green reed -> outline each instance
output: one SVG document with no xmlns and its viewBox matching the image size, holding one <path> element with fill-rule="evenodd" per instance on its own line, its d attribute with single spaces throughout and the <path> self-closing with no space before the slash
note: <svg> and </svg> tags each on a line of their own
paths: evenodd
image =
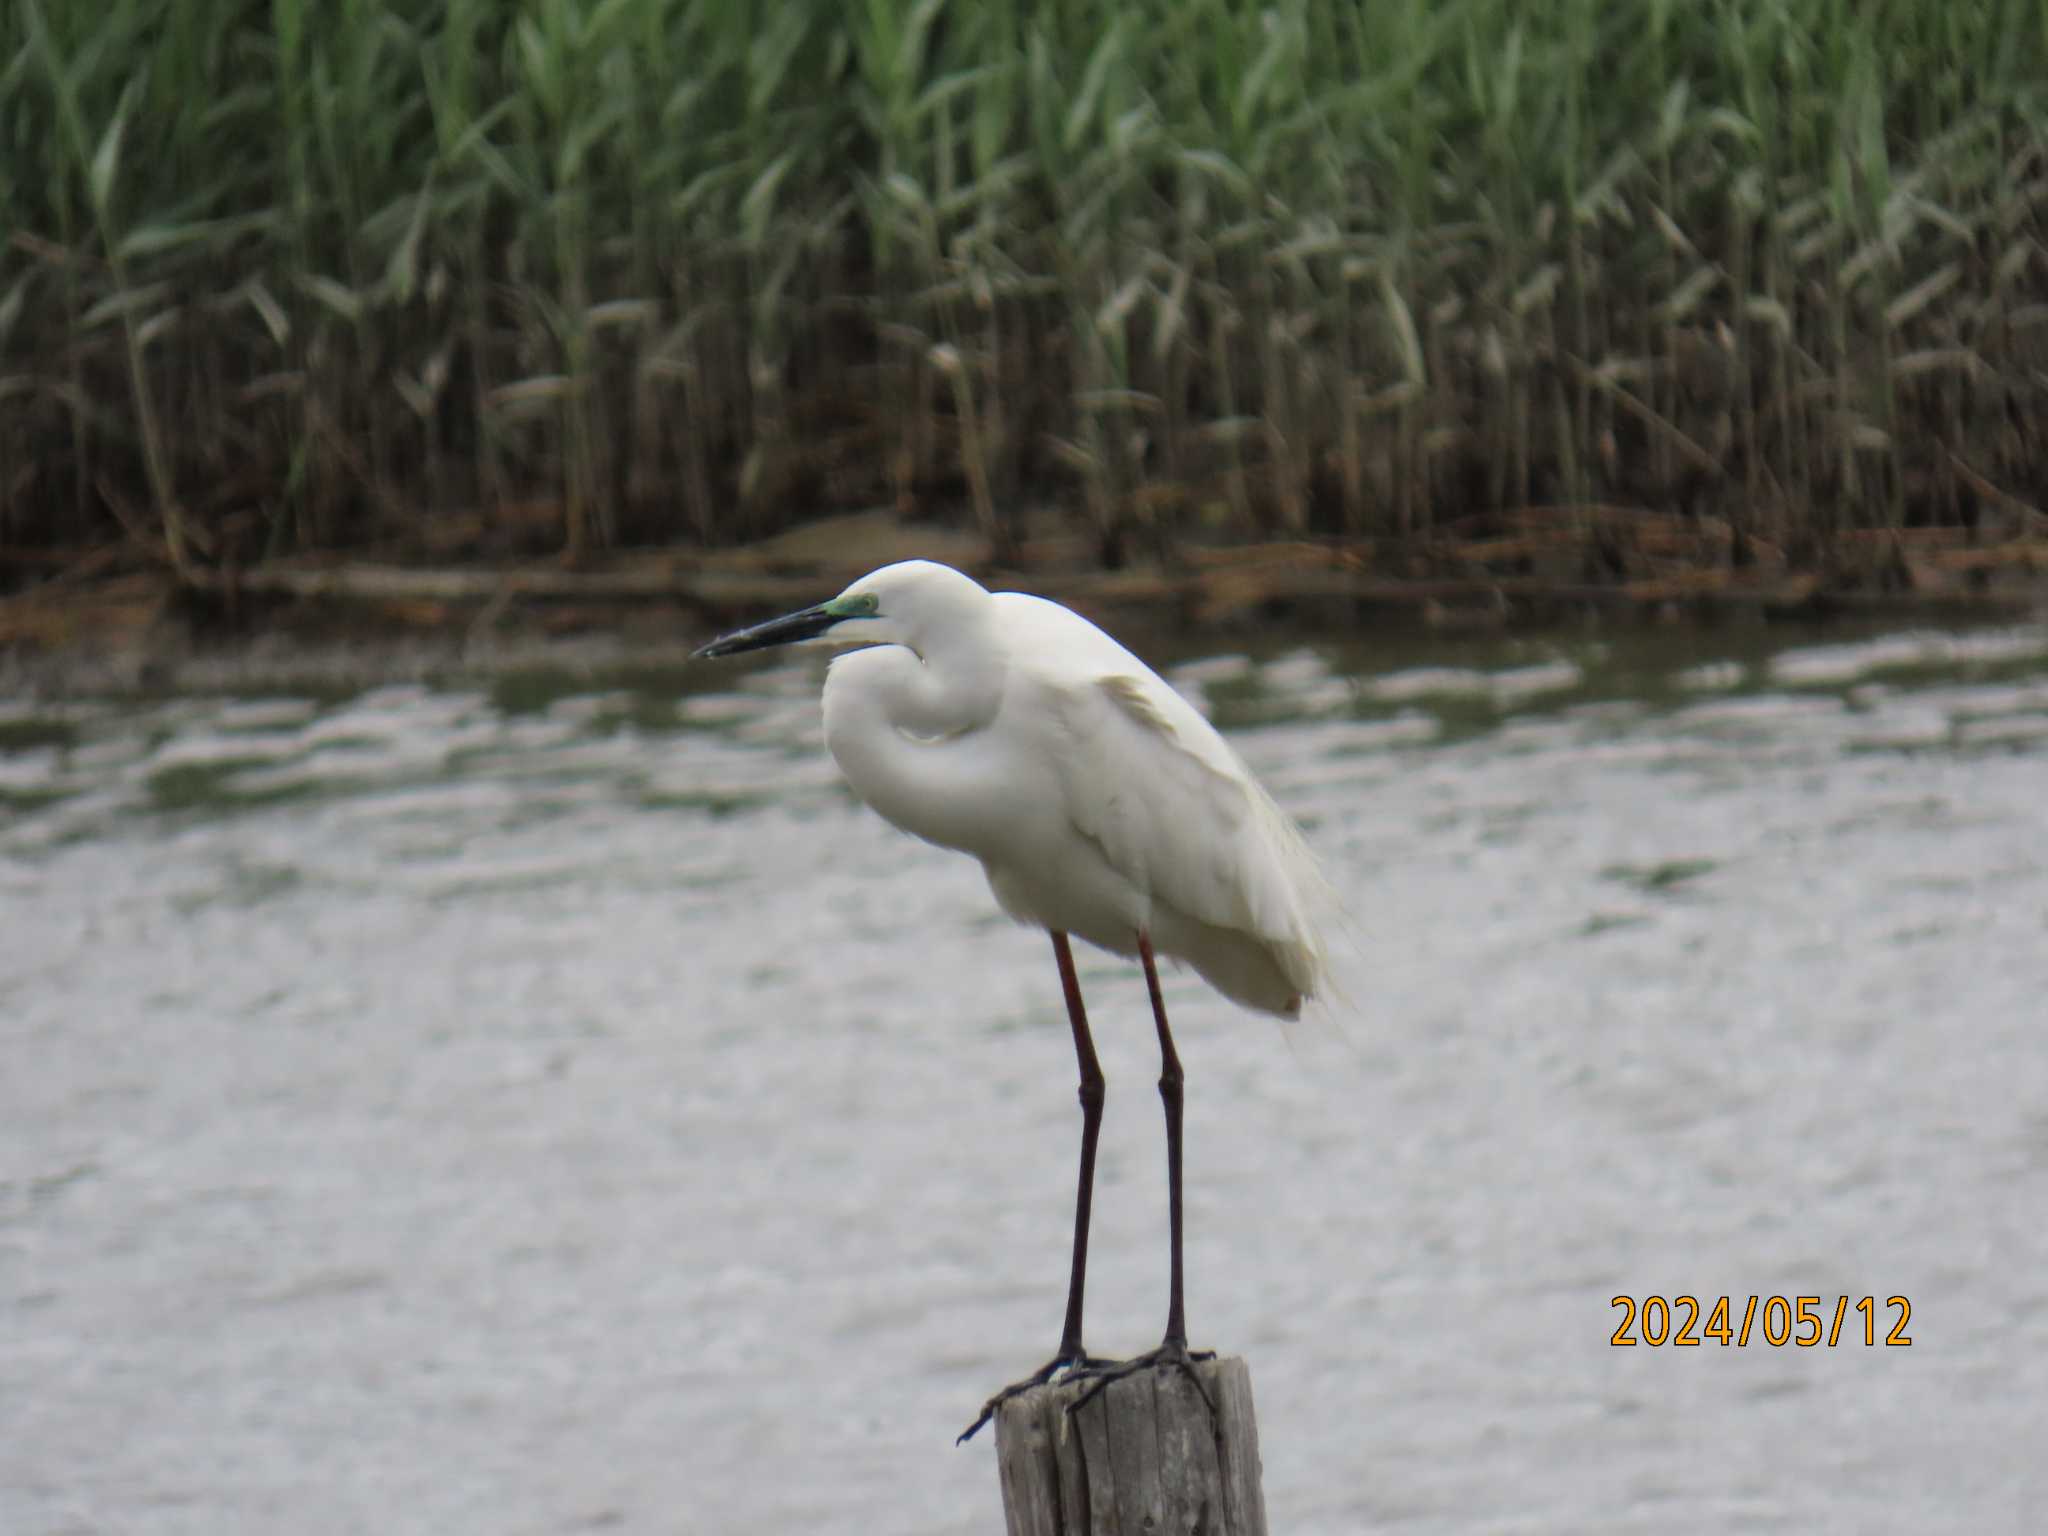
<svg viewBox="0 0 2048 1536">
<path fill-rule="evenodd" d="M 0 546 L 130 536 L 181 568 L 335 547 L 561 549 L 756 537 L 814 513 L 884 503 L 972 520 L 1007 547 L 1047 501 L 1109 556 L 1263 533 L 1424 538 L 1446 523 L 1533 506 L 1674 508 L 1798 554 L 1845 530 L 1965 522 L 2048 498 L 2048 12 L 2034 0 L 1389 1 L 1370 5 L 1218 0 L 858 0 L 437 0 L 117 0 L 95 7 L 17 0 L 0 11 Z"/>
</svg>

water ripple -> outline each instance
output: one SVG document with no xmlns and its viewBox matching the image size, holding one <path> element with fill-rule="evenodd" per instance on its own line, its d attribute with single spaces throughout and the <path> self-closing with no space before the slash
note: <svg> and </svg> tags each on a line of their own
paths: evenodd
<svg viewBox="0 0 2048 1536">
<path fill-rule="evenodd" d="M 559 1527 L 600 1509 L 633 1526 L 712 1506 L 734 1529 L 951 1529 L 994 1508 L 986 1458 L 951 1455 L 947 1434 L 991 1386 L 1037 1362 L 1057 1325 L 1073 1147 L 1072 1057 L 1044 939 L 1009 930 L 971 862 L 902 838 L 854 803 L 822 750 L 813 659 L 625 687 L 378 688 L 350 696 L 0 702 L 0 1118 L 0 1365 L 36 1392 L 0 1408 L 0 1527 L 217 1531 Z M 1778 643 L 1766 634 L 1361 642 L 1185 658 L 1168 670 L 1308 828 L 1356 928 L 1340 942 L 1349 1000 L 1289 1042 L 1174 971 L 1166 983 L 1189 1074 L 1189 1304 L 1204 1341 L 1254 1351 L 1275 1527 L 1334 1532 L 1401 1517 L 1420 1529 L 2001 1529 L 2048 1494 L 2010 1437 L 2044 1395 L 2048 1060 L 2038 1043 L 2048 871 L 2048 634 L 2037 628 Z M 1110 1086 L 1090 1276 L 1092 1345 L 1133 1349 L 1156 1337 L 1164 1227 L 1150 1023 L 1128 964 L 1079 955 Z M 1926 1342 L 1907 1353 L 1609 1349 L 1616 1292 L 1911 1294 Z"/>
</svg>

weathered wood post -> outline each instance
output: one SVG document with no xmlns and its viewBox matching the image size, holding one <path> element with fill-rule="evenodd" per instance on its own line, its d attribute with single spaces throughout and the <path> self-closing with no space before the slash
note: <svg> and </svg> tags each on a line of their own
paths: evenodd
<svg viewBox="0 0 2048 1536">
<path fill-rule="evenodd" d="M 1181 1370 L 1146 1369 L 1114 1382 L 1076 1414 L 1067 1411 L 1092 1385 L 1086 1380 L 1042 1385 L 1001 1405 L 995 1419 L 999 1472 L 1008 1536 L 1267 1536 L 1259 1453 L 1248 1366 L 1240 1356 L 1199 1362 L 1194 1367 L 1215 1406 L 1214 1415 Z"/>
</svg>

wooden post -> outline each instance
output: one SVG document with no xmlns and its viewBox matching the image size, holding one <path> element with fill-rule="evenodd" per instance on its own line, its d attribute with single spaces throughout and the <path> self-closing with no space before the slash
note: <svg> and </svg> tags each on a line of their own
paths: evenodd
<svg viewBox="0 0 2048 1536">
<path fill-rule="evenodd" d="M 1182 1371 L 1152 1368 L 1114 1382 L 1077 1414 L 1066 1409 L 1088 1391 L 1088 1380 L 1048 1384 L 1015 1397 L 998 1408 L 995 1421 L 999 1470 L 1008 1536 L 1267 1536 L 1260 1463 L 1248 1366 L 1240 1356 L 1200 1362 L 1194 1367 L 1216 1407 L 1214 1415 Z"/>
</svg>

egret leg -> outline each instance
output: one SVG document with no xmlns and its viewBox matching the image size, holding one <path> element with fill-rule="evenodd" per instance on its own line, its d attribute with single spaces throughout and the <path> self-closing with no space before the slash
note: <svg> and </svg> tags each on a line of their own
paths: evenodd
<svg viewBox="0 0 2048 1536">
<path fill-rule="evenodd" d="M 1056 929 L 1051 935 L 1074 1041 L 1080 1079 L 1078 1092 L 1083 1118 L 1068 1297 L 1061 1339 L 1055 1356 L 1032 1375 L 1002 1390 L 985 1403 L 978 1418 L 957 1438 L 960 1444 L 971 1438 L 1006 1400 L 1046 1382 L 1064 1368 L 1101 1364 L 1086 1355 L 1082 1342 L 1086 1265 L 1096 1153 L 1107 1086 L 1094 1048 L 1067 934 Z"/>
<path fill-rule="evenodd" d="M 1192 1362 L 1213 1357 L 1209 1352 L 1193 1353 L 1188 1349 L 1184 1305 L 1182 1167 L 1183 1100 L 1184 1075 L 1170 1031 L 1149 934 L 1140 929 L 1137 938 L 1161 1051 L 1162 1069 L 1158 1085 L 1164 1111 L 1166 1132 L 1169 1212 L 1169 1304 L 1165 1334 L 1158 1349 L 1126 1361 L 1088 1369 L 1088 1374 L 1097 1378 L 1087 1391 L 1067 1408 L 1070 1414 L 1091 1401 L 1111 1382 L 1150 1366 L 1178 1368 L 1188 1376 L 1214 1414 L 1214 1405 Z"/>
<path fill-rule="evenodd" d="M 1051 935 L 1070 1021 L 1079 1069 L 1078 1095 L 1083 1117 L 1067 1306 L 1057 1358 L 1058 1363 L 1077 1363 L 1083 1358 L 1082 1331 L 1087 1255 L 1096 1154 L 1106 1094 L 1106 1083 L 1093 1044 L 1067 934 L 1056 931 Z"/>
<path fill-rule="evenodd" d="M 1170 1254 L 1169 1306 L 1163 1346 L 1186 1346 L 1183 1275 L 1183 1201 L 1182 1196 L 1183 1092 L 1184 1075 L 1169 1028 L 1149 934 L 1139 932 L 1138 943 L 1161 1051 L 1162 1069 L 1158 1083 L 1165 1119 L 1169 1204 Z"/>
</svg>

